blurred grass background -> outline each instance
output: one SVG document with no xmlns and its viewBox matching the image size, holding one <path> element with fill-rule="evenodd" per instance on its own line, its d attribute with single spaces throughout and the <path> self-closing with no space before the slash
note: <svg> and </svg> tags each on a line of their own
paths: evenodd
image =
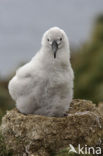
<svg viewBox="0 0 103 156">
<path fill-rule="evenodd" d="M 87 99 L 91 100 L 96 103 L 103 102 L 103 15 L 101 15 L 97 17 L 94 23 L 90 36 L 89 40 L 84 43 L 80 48 L 78 48 L 72 57 L 72 63 L 75 74 L 75 85 L 74 90 L 75 92 L 74 97 L 77 98 Z"/>
<path fill-rule="evenodd" d="M 94 24 L 93 25 L 89 40 L 85 41 L 80 47 L 76 48 L 75 47 L 71 49 L 72 53 L 71 60 L 75 75 L 74 86 L 74 98 L 86 99 L 91 100 L 95 103 L 97 104 L 101 102 L 103 102 L 103 15 L 99 15 L 95 20 Z M 0 79 L 0 121 L 2 117 L 5 113 L 7 109 L 8 110 L 14 107 L 15 106 L 14 103 L 10 97 L 8 91 L 8 82 L 12 76 L 8 77 L 10 78 L 2 79 Z"/>
</svg>

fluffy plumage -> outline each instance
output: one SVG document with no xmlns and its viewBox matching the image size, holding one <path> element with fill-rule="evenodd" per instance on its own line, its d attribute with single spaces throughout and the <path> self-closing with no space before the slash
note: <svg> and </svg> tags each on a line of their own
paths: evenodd
<svg viewBox="0 0 103 156">
<path fill-rule="evenodd" d="M 16 75 L 10 80 L 8 88 L 9 88 L 9 92 L 11 96 L 16 102 L 16 106 L 18 110 L 22 113 L 27 114 L 36 114 L 50 116 L 63 116 L 68 109 L 73 97 L 73 71 L 70 62 L 70 54 L 68 38 L 63 30 L 57 27 L 52 27 L 54 28 L 51 28 L 47 31 L 43 35 L 41 48 L 29 63 L 21 67 L 16 71 Z"/>
</svg>

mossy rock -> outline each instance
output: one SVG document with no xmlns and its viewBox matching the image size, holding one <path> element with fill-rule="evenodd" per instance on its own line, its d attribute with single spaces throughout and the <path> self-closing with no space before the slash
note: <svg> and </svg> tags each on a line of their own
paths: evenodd
<svg viewBox="0 0 103 156">
<path fill-rule="evenodd" d="M 11 152 L 6 149 L 6 145 L 4 139 L 4 138 L 0 132 L 0 156 L 13 156 L 12 152 Z"/>
</svg>

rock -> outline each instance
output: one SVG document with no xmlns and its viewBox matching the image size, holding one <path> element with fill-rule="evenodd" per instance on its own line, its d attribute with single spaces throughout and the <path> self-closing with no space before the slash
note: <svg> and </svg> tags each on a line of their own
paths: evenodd
<svg viewBox="0 0 103 156">
<path fill-rule="evenodd" d="M 8 151 L 12 151 L 13 155 L 14 156 L 46 156 L 52 156 L 52 153 L 55 153 L 64 148 L 69 147 L 69 144 L 73 144 L 76 148 L 78 144 L 92 146 L 98 146 L 98 145 L 102 147 L 103 129 L 103 118 L 101 114 L 100 114 L 95 106 L 91 101 L 83 100 L 73 100 L 72 104 L 71 102 L 71 107 L 68 113 L 68 116 L 63 117 L 59 118 L 53 117 L 48 117 L 37 115 L 24 115 L 20 113 L 15 109 L 12 110 L 7 112 L 7 114 L 3 117 L 2 122 L 0 129 L 5 141 L 6 147 Z"/>
</svg>

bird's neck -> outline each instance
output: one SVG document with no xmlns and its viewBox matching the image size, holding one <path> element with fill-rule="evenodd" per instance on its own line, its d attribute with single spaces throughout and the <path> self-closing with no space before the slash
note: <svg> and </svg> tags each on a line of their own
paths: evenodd
<svg viewBox="0 0 103 156">
<path fill-rule="evenodd" d="M 54 58 L 53 52 L 47 49 L 43 49 L 41 50 L 41 54 L 43 65 L 47 68 L 48 65 L 48 68 L 53 68 L 54 70 L 58 67 L 59 68 L 68 68 L 68 67 L 70 64 L 70 54 L 69 49 L 64 48 L 66 49 L 61 50 L 63 49 L 59 49 L 57 52 L 56 58 Z"/>
</svg>

